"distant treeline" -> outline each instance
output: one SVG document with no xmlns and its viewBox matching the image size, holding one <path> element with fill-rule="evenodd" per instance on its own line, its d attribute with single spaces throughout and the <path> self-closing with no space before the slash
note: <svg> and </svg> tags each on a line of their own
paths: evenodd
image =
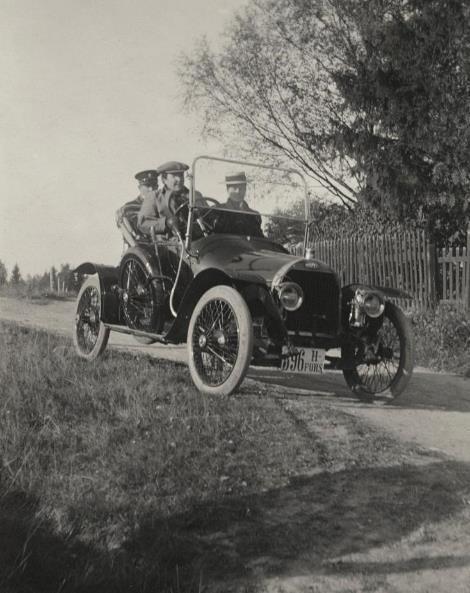
<svg viewBox="0 0 470 593">
<path fill-rule="evenodd" d="M 77 293 L 83 280 L 83 275 L 74 273 L 69 263 L 60 264 L 59 270 L 54 266 L 40 274 L 30 275 L 23 276 L 17 262 L 13 267 L 10 273 L 1 259 L 0 261 L 0 289 L 5 288 L 9 288 L 23 293 L 38 294 L 58 293 L 59 294 L 73 294 Z"/>
</svg>

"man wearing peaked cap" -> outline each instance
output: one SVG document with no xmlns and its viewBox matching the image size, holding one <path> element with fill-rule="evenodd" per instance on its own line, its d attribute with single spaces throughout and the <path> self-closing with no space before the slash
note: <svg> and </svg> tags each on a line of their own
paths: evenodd
<svg viewBox="0 0 470 593">
<path fill-rule="evenodd" d="M 154 195 L 158 187 L 158 172 L 154 169 L 150 170 L 146 170 L 135 174 L 135 178 L 138 182 L 139 195 L 133 200 L 126 203 L 116 211 L 116 221 L 119 227 L 121 223 L 124 215 L 130 222 L 132 226 L 136 226 L 138 213 L 145 198 L 150 193 Z"/>
<path fill-rule="evenodd" d="M 183 172 L 183 173 L 189 169 L 188 165 L 184 163 L 176 161 L 170 161 L 160 165 L 157 169 L 157 173 L 159 174 L 178 173 Z"/>
<path fill-rule="evenodd" d="M 223 213 L 219 218 L 217 224 L 217 228 L 219 232 L 247 235 L 257 237 L 262 237 L 263 235 L 261 228 L 261 215 L 255 210 L 251 209 L 245 200 L 247 181 L 246 175 L 243 171 L 226 175 L 225 180 L 228 196 L 227 202 L 221 205 L 220 209 L 232 211 Z"/>
<path fill-rule="evenodd" d="M 184 174 L 190 167 L 182 162 L 174 161 L 170 161 L 161 165 L 156 169 L 156 173 L 161 176 L 163 183 L 163 187 L 154 195 L 146 197 L 141 206 L 138 216 L 137 222 L 139 230 L 146 234 L 150 234 L 152 226 L 157 234 L 161 234 L 175 229 L 180 230 L 178 222 L 174 216 L 175 209 L 185 202 L 189 200 L 189 191 L 184 184 Z M 195 201 L 202 205 L 206 204 L 201 194 L 196 191 Z"/>
<path fill-rule="evenodd" d="M 154 189 L 158 189 L 158 176 L 159 174 L 157 170 L 151 169 L 153 170 L 147 170 L 140 172 L 135 175 L 135 179 L 139 182 L 139 188 L 141 184 L 142 185 Z"/>
</svg>

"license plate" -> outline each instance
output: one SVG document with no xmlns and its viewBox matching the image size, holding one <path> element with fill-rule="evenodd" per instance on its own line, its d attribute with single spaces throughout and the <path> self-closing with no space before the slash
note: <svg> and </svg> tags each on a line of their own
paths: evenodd
<svg viewBox="0 0 470 593">
<path fill-rule="evenodd" d="M 307 348 L 296 348 L 296 353 L 287 357 L 282 359 L 281 366 L 281 370 L 285 372 L 315 374 L 321 374 L 324 372 L 325 354 L 325 349 Z M 287 354 L 287 348 L 283 348 L 283 355 Z"/>
</svg>

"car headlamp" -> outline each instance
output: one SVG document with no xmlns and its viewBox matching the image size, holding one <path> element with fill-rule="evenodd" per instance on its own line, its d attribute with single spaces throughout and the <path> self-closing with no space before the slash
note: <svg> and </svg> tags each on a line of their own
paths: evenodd
<svg viewBox="0 0 470 593">
<path fill-rule="evenodd" d="M 383 314 L 385 306 L 384 302 L 380 295 L 376 293 L 371 292 L 367 292 L 363 290 L 357 290 L 355 296 L 356 302 L 362 310 L 366 315 L 372 318 L 376 318 Z"/>
<path fill-rule="evenodd" d="M 297 284 L 293 282 L 286 282 L 278 285 L 277 288 L 279 300 L 283 308 L 289 311 L 294 311 L 300 308 L 303 302 L 304 296 L 302 288 Z"/>
</svg>

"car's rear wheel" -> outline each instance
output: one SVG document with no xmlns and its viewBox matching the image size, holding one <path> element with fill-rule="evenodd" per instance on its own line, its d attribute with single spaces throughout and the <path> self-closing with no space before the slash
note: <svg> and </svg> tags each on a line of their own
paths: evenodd
<svg viewBox="0 0 470 593">
<path fill-rule="evenodd" d="M 162 295 L 158 293 L 160 288 L 157 284 L 157 281 L 152 281 L 147 272 L 143 263 L 136 257 L 132 253 L 124 257 L 120 265 L 120 284 L 123 290 L 122 295 L 122 308 L 127 326 L 132 329 L 152 333 L 156 333 L 161 330 L 162 322 Z M 151 338 L 144 337 L 147 344 Z"/>
<path fill-rule="evenodd" d="M 108 341 L 110 330 L 106 328 L 101 320 L 101 293 L 100 284 L 98 276 L 94 275 L 86 279 L 79 292 L 77 299 L 76 311 L 73 332 L 73 340 L 76 351 L 80 357 L 90 360 L 97 358 L 105 349 Z"/>
<path fill-rule="evenodd" d="M 251 315 L 245 300 L 237 291 L 228 286 L 218 286 L 210 289 L 201 297 L 194 310 L 189 324 L 187 345 L 188 349 L 190 374 L 196 387 L 202 392 L 220 395 L 229 395 L 237 389 L 246 375 L 252 357 L 253 345 L 253 329 Z"/>
<path fill-rule="evenodd" d="M 343 370 L 344 377 L 351 390 L 358 396 L 368 398 L 379 396 L 393 398 L 401 394 L 407 385 L 412 375 L 414 363 L 413 337 L 410 325 L 403 313 L 395 304 L 387 302 L 383 316 L 379 319 L 369 320 L 361 339 L 356 340 L 343 347 L 342 356 L 348 367 Z"/>
</svg>

